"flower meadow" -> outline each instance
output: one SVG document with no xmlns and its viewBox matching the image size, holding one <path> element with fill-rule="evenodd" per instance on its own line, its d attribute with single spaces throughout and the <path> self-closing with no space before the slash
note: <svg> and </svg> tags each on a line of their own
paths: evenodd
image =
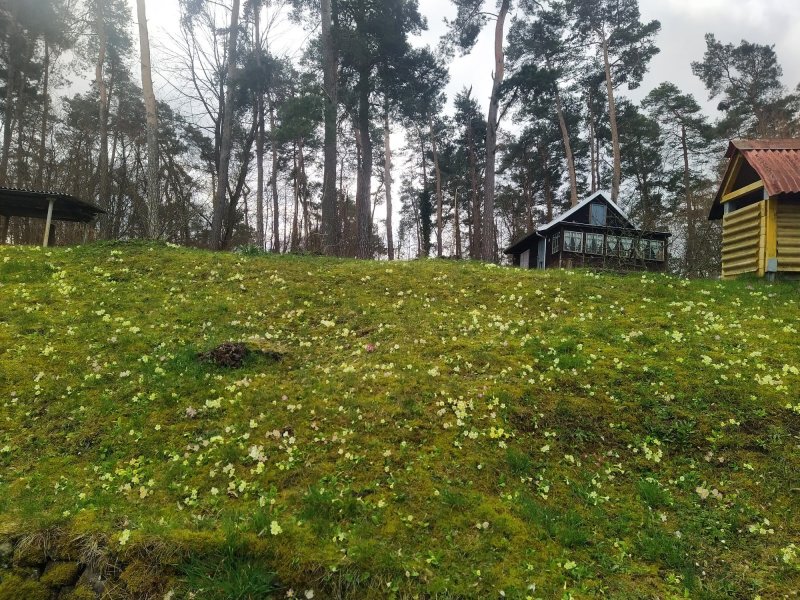
<svg viewBox="0 0 800 600">
<path fill-rule="evenodd" d="M 443 261 L 392 263 L 211 253 L 168 246 L 132 243 L 51 249 L 0 246 L 0 538 L 47 537 L 54 544 L 80 542 L 108 561 L 134 559 L 166 575 L 158 597 L 181 598 L 796 598 L 800 589 L 800 291 L 794 283 L 691 281 L 654 274 L 608 275 L 582 271 L 537 272 Z M 199 361 L 197 355 L 230 340 L 255 348 L 238 370 Z"/>
</svg>

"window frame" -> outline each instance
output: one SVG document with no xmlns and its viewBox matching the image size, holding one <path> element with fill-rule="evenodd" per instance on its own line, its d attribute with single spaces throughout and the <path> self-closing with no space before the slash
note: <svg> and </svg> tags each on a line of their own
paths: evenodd
<svg viewBox="0 0 800 600">
<path fill-rule="evenodd" d="M 627 236 L 620 236 L 620 256 L 624 258 L 630 258 L 633 256 L 634 244 L 634 238 Z M 626 246 L 626 241 L 628 242 L 627 247 Z"/>
<path fill-rule="evenodd" d="M 604 254 L 605 246 L 605 235 L 601 233 L 593 232 L 585 232 L 585 239 L 584 243 L 585 247 L 585 253 L 588 254 L 601 256 Z M 597 251 L 591 250 L 589 242 L 590 236 L 595 239 L 599 237 L 600 241 L 599 245 L 596 247 Z"/>
<path fill-rule="evenodd" d="M 621 249 L 621 240 L 622 236 L 618 235 L 606 235 L 606 256 L 619 256 Z M 615 240 L 616 244 L 613 251 L 611 249 L 611 240 Z"/>
<path fill-rule="evenodd" d="M 647 252 L 644 259 L 654 262 L 663 262 L 665 259 L 665 242 L 662 240 L 648 240 L 648 245 Z"/>
<path fill-rule="evenodd" d="M 551 238 L 551 254 L 558 254 L 561 249 L 561 231 L 556 231 Z"/>
<path fill-rule="evenodd" d="M 601 202 L 591 202 L 590 205 L 590 210 L 589 221 L 590 225 L 595 226 L 606 227 L 608 220 L 608 207 L 605 203 Z M 594 213 L 595 207 L 601 207 L 603 210 L 603 222 L 595 222 L 594 217 Z"/>
<path fill-rule="evenodd" d="M 564 230 L 564 251 L 569 252 L 575 254 L 583 254 L 585 245 L 584 242 L 584 234 L 583 232 L 568 230 Z M 567 239 L 568 235 L 572 240 L 576 237 L 580 240 L 579 249 L 575 250 L 567 247 Z"/>
</svg>

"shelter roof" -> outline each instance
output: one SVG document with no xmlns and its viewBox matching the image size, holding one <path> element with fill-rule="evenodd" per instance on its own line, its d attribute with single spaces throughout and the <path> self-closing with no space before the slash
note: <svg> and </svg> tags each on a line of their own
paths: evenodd
<svg viewBox="0 0 800 600">
<path fill-rule="evenodd" d="M 710 219 L 722 219 L 722 197 L 729 181 L 737 176 L 736 162 L 735 158 L 739 154 L 750 165 L 764 184 L 764 189 L 770 198 L 784 194 L 800 194 L 800 139 L 760 139 L 758 140 L 731 140 L 726 153 L 727 158 L 731 159 L 711 210 Z"/>
<path fill-rule="evenodd" d="M 45 191 L 11 188 L 0 187 L 0 215 L 8 217 L 20 216 L 18 217 L 46 218 L 50 199 L 54 199 L 52 220 L 88 223 L 94 220 L 97 216 L 107 212 L 94 204 L 64 193 L 53 191 Z"/>
</svg>

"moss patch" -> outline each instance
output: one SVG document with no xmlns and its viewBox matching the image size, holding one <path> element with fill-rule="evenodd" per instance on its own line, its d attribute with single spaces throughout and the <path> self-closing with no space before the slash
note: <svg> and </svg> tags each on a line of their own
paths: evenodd
<svg viewBox="0 0 800 600">
<path fill-rule="evenodd" d="M 73 562 L 57 562 L 49 564 L 42 575 L 40 580 L 43 584 L 53 588 L 58 588 L 73 585 L 78 579 L 83 569 L 79 563 Z"/>
<path fill-rule="evenodd" d="M 38 582 L 20 578 L 15 575 L 6 575 L 0 583 L 0 600 L 18 600 L 22 599 L 29 600 L 50 600 L 50 592 L 47 587 Z"/>
</svg>

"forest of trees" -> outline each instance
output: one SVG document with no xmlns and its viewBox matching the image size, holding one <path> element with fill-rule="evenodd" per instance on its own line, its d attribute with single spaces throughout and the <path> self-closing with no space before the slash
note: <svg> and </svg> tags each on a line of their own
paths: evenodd
<svg viewBox="0 0 800 600">
<path fill-rule="evenodd" d="M 97 239 L 148 238 L 220 250 L 253 247 L 272 252 L 303 252 L 362 258 L 450 257 L 500 262 L 504 246 L 598 189 L 607 189 L 643 228 L 672 231 L 672 271 L 691 276 L 712 275 L 718 271 L 719 233 L 707 221 L 725 142 L 731 137 L 790 137 L 796 134 L 800 100 L 781 83 L 782 71 L 773 46 L 706 37 L 706 51 L 691 66 L 722 115 L 711 122 L 696 98 L 667 81 L 634 101 L 624 94 L 639 87 L 655 54 L 659 22 L 642 20 L 637 0 L 451 0 L 455 15 L 437 47 L 422 47 L 418 37 L 429 26 L 416 0 L 179 0 L 180 18 L 168 43 L 151 53 L 144 1 L 98 0 L 0 0 L 0 186 L 57 190 L 95 202 L 107 211 L 93 230 Z M 486 112 L 468 81 L 454 98 L 446 97 L 450 60 L 473 49 L 484 30 L 494 37 L 494 72 L 474 75 L 492 79 Z M 288 56 L 272 52 L 275 27 L 289 19 L 308 38 L 302 55 Z M 40 222 L 0 217 L 0 241 L 27 242 L 38 238 Z M 156 98 L 153 73 L 169 82 L 170 98 Z M 80 233 L 67 226 L 58 228 L 59 243 L 76 242 Z"/>
</svg>

